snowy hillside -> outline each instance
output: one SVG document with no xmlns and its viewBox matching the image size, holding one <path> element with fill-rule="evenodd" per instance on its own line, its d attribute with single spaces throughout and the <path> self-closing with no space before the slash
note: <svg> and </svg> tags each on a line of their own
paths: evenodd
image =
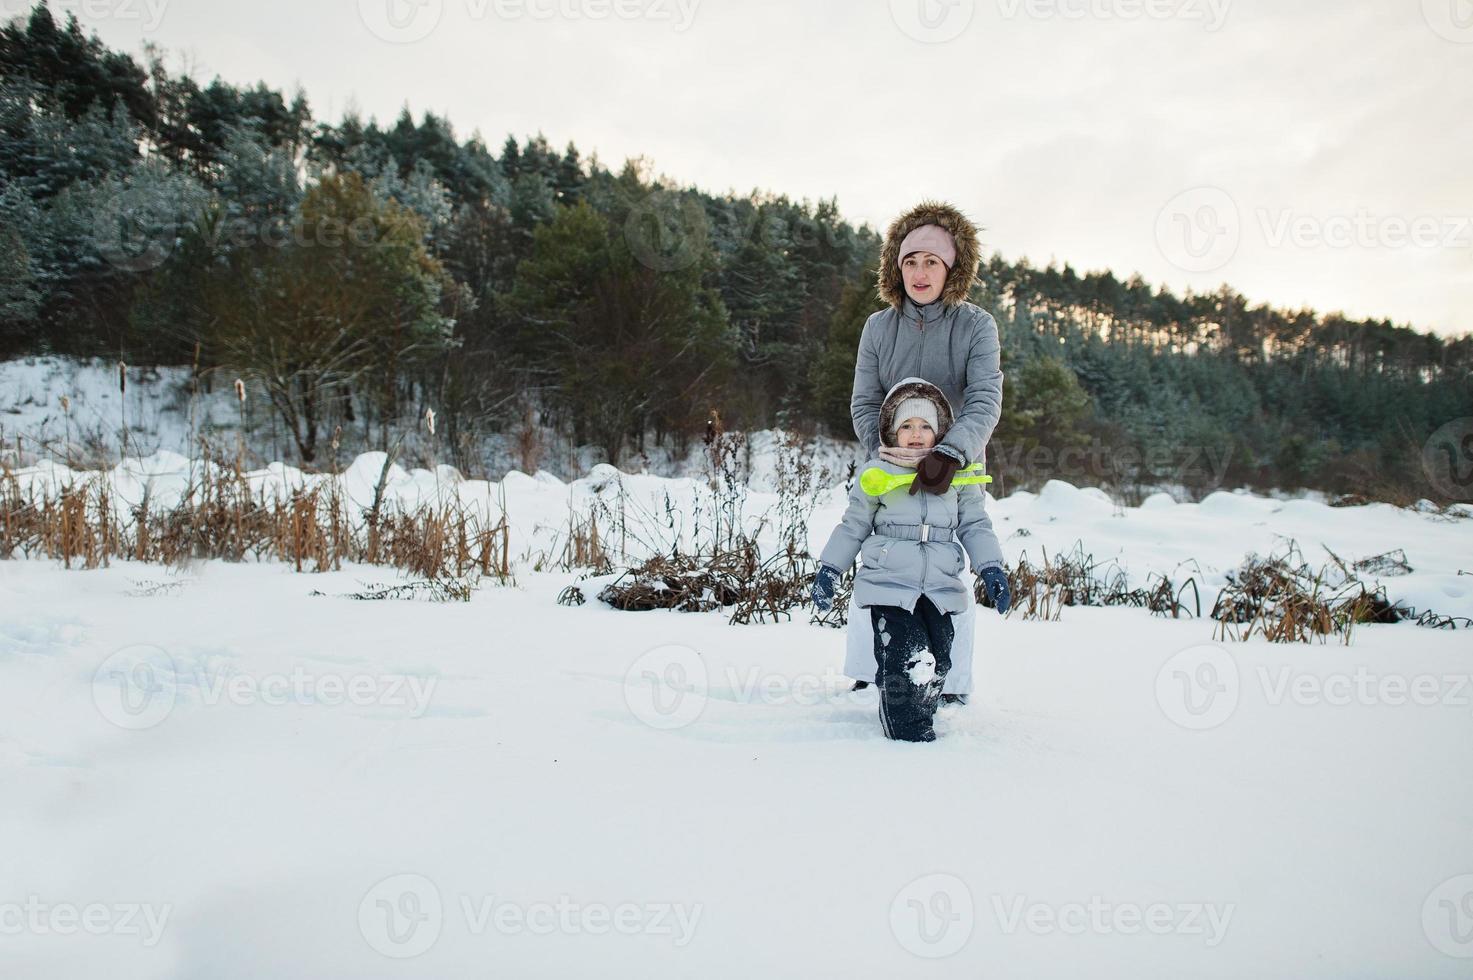
<svg viewBox="0 0 1473 980">
<path fill-rule="evenodd" d="M 237 400 L 233 378 L 216 376 L 213 385 L 192 382 L 189 369 L 181 367 L 129 367 L 125 392 L 119 392 L 118 364 L 99 360 L 83 361 L 58 357 L 32 357 L 0 362 L 0 457 L 15 463 L 70 460 L 74 465 L 93 466 L 117 461 L 126 430 L 128 456 L 148 456 L 158 452 L 189 456 L 198 454 L 197 441 L 202 437 L 233 455 L 243 425 L 250 433 L 245 445 L 252 457 L 285 458 L 291 437 L 277 426 L 263 394 L 251 388 L 244 408 Z M 544 449 L 542 469 L 568 480 L 586 475 L 604 459 L 601 451 L 591 446 L 574 446 L 547 427 L 538 427 L 538 437 Z M 622 467 L 663 476 L 693 476 L 700 472 L 703 447 L 698 441 L 681 457 L 668 448 L 650 447 L 643 456 L 630 452 Z M 741 461 L 753 487 L 771 489 L 775 447 L 782 434 L 774 429 L 752 432 Z M 482 439 L 475 454 L 481 470 L 498 476 L 517 468 L 519 458 L 513 436 L 493 432 Z M 819 436 L 808 445 L 818 464 L 841 475 L 858 454 L 856 443 Z M 405 457 L 425 461 L 442 456 L 444 447 L 433 447 L 422 433 L 410 433 L 404 449 Z M 12 455 L 19 436 L 24 447 L 18 459 Z M 349 437 L 344 449 L 350 461 L 355 450 Z"/>
<path fill-rule="evenodd" d="M 1467 633 L 1402 625 L 1358 627 L 1350 647 L 1211 643 L 1211 621 L 1157 619 L 1140 610 L 1067 607 L 1053 624 L 978 613 L 975 700 L 942 710 L 934 745 L 887 743 L 871 695 L 847 693 L 840 633 L 803 622 L 733 628 L 722 614 L 634 613 L 554 602 L 574 576 L 518 570 L 516 587 L 483 587 L 468 603 L 358 602 L 345 595 L 397 576 L 383 567 L 307 576 L 270 564 L 204 563 L 182 572 L 122 562 L 100 571 L 64 571 L 44 561 L 0 561 L 0 810 L 7 841 L 0 914 L 6 978 L 342 978 L 624 975 L 656 976 L 1461 977 L 1473 952 L 1464 916 L 1473 892 L 1473 667 Z M 1140 508 L 1116 508 L 1097 491 L 1057 484 L 989 503 L 1009 559 L 1081 546 L 1140 575 L 1196 560 L 1205 592 L 1247 553 L 1292 536 L 1316 562 L 1321 544 L 1350 559 L 1403 547 L 1413 572 L 1383 579 L 1392 597 L 1447 614 L 1473 615 L 1473 523 L 1375 505 L 1341 509 L 1222 492 L 1190 506 L 1155 497 Z M 453 471 L 396 471 L 390 491 L 404 501 L 449 493 L 510 516 L 516 554 L 547 541 L 572 508 L 623 490 L 628 508 L 691 507 L 701 484 L 601 470 L 574 483 L 513 473 L 497 484 L 458 480 Z M 119 492 L 165 501 L 184 484 L 187 462 L 162 454 L 106 475 Z M 821 546 L 843 503 L 836 486 L 813 517 L 811 543 Z M 361 458 L 341 479 L 357 495 L 379 461 Z M 251 475 L 257 486 L 293 484 L 302 475 L 281 466 Z M 21 474 L 42 483 L 79 477 L 45 466 Z M 775 501 L 755 491 L 746 502 L 751 521 Z"/>
</svg>

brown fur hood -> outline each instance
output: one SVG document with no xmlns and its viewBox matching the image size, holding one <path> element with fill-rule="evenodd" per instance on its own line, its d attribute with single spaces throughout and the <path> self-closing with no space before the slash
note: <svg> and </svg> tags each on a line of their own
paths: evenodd
<svg viewBox="0 0 1473 980">
<path fill-rule="evenodd" d="M 977 227 L 958 209 L 943 202 L 926 200 L 896 218 L 889 226 L 880 255 L 877 279 L 877 290 L 879 297 L 899 310 L 906 296 L 899 266 L 899 248 L 906 235 L 916 228 L 928 224 L 939 225 L 954 237 L 956 248 L 956 260 L 949 272 L 940 297 L 944 306 L 951 307 L 965 301 L 976 278 L 981 256 Z"/>
<path fill-rule="evenodd" d="M 918 377 L 908 377 L 896 384 L 887 394 L 880 408 L 879 421 L 881 445 L 891 447 L 896 445 L 893 429 L 895 420 L 894 416 L 901 402 L 909 398 L 917 397 L 928 398 L 936 405 L 939 431 L 935 434 L 938 444 L 952 425 L 954 420 L 953 411 L 949 401 L 939 387 Z"/>
</svg>

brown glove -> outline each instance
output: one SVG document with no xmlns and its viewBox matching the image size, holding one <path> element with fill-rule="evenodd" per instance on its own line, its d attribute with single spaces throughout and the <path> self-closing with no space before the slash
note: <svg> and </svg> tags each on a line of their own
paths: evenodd
<svg viewBox="0 0 1473 980">
<path fill-rule="evenodd" d="M 948 492 L 954 475 L 961 466 L 960 462 L 947 453 L 937 450 L 922 458 L 917 465 L 917 474 L 908 492 L 913 495 L 922 490 L 939 495 Z"/>
</svg>

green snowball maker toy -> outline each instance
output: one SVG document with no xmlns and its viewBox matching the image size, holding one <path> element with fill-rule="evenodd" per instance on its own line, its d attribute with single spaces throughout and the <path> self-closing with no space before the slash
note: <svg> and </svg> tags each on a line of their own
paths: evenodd
<svg viewBox="0 0 1473 980">
<path fill-rule="evenodd" d="M 894 474 L 878 467 L 872 467 L 863 471 L 860 477 L 860 487 L 869 496 L 881 496 L 898 488 L 909 486 L 916 478 L 916 473 Z M 974 468 L 957 470 L 952 482 L 953 485 L 977 484 L 986 484 L 993 481 L 981 468 Z"/>
</svg>

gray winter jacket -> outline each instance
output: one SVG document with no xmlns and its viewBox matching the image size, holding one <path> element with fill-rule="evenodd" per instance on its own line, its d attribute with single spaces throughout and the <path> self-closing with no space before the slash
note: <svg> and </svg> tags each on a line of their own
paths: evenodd
<svg viewBox="0 0 1473 980">
<path fill-rule="evenodd" d="M 989 564 L 1003 565 L 1002 550 L 985 508 L 985 496 L 980 485 L 953 487 L 943 495 L 921 492 L 911 495 L 905 486 L 878 497 L 867 496 L 856 480 L 846 512 L 822 551 L 821 561 L 842 571 L 852 567 L 857 554 L 863 559 L 855 578 L 852 606 L 859 607 L 878 605 L 899 606 L 911 611 L 923 593 L 943 612 L 961 613 L 974 601 L 962 577 L 968 557 L 974 572 Z M 877 458 L 865 465 L 878 466 L 892 473 L 915 473 Z M 929 525 L 930 531 L 922 532 L 921 525 Z"/>
<path fill-rule="evenodd" d="M 870 315 L 862 331 L 854 377 L 851 410 L 856 435 L 867 453 L 876 454 L 879 448 L 879 411 L 887 390 L 909 375 L 919 377 L 938 385 L 952 405 L 961 407 L 955 423 L 939 444 L 960 454 L 963 464 L 986 464 L 985 448 L 1001 415 L 1003 374 L 1000 369 L 1000 344 L 997 325 L 992 315 L 967 301 L 948 307 L 940 299 L 920 308 L 906 295 L 899 308 L 890 307 Z"/>
<path fill-rule="evenodd" d="M 845 514 L 822 550 L 820 561 L 842 571 L 852 566 L 857 555 L 864 559 L 856 576 L 852 603 L 856 608 L 877 605 L 900 606 L 912 612 L 921 594 L 925 594 L 942 612 L 962 613 L 974 599 L 961 577 L 968 558 L 974 571 L 988 565 L 1003 565 L 1003 554 L 985 507 L 985 495 L 980 484 L 953 486 L 945 494 L 911 493 L 903 486 L 878 497 L 867 495 L 856 478 Z M 883 399 L 877 422 L 886 445 L 893 445 L 892 430 L 896 406 L 907 398 L 922 395 L 936 400 L 942 433 L 953 423 L 950 405 L 935 385 L 918 378 L 905 378 L 890 389 Z M 878 467 L 890 473 L 912 475 L 916 471 L 876 458 L 864 467 Z"/>
</svg>

